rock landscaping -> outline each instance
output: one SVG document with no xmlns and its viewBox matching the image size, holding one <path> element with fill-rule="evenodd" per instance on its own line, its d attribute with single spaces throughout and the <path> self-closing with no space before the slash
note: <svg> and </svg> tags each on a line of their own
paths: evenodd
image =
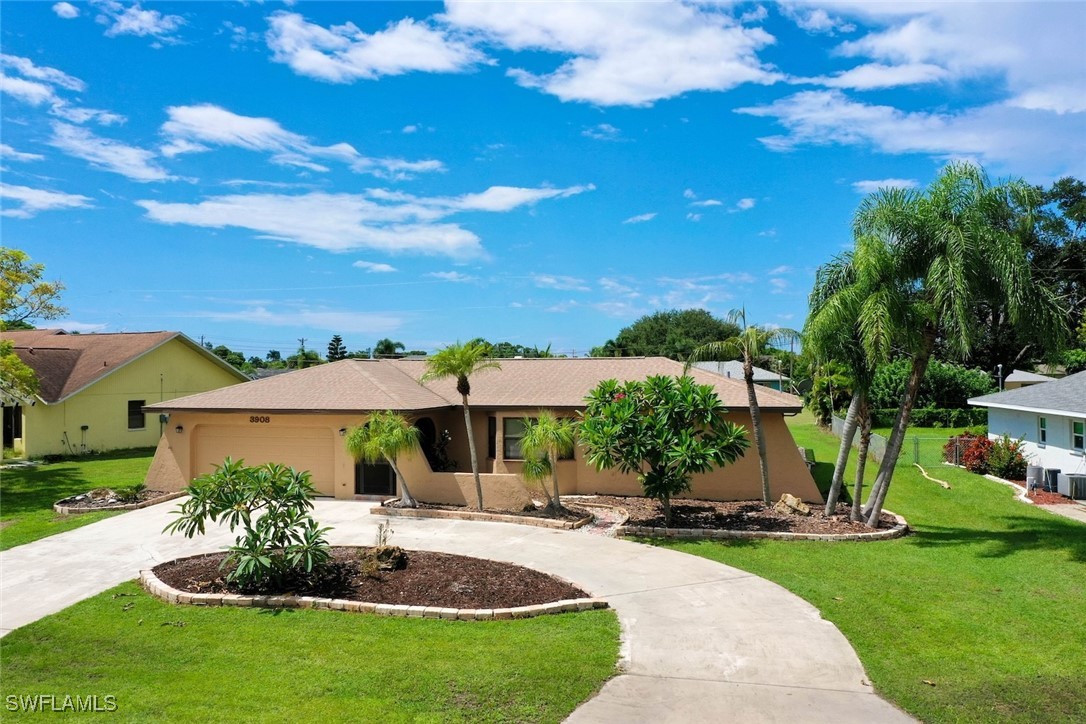
<svg viewBox="0 0 1086 724">
<path fill-rule="evenodd" d="M 143 489 L 136 491 L 117 490 L 110 488 L 99 488 L 57 501 L 53 507 L 56 513 L 66 515 L 102 511 L 125 510 L 134 510 L 181 497 L 185 493 Z"/>
<path fill-rule="evenodd" d="M 477 521 L 506 522 L 561 529 L 575 529 L 591 523 L 593 519 L 593 512 L 573 505 L 566 505 L 558 515 L 542 506 L 521 510 L 475 509 L 464 506 L 444 505 L 419 502 L 415 508 L 399 506 L 399 498 L 372 509 L 372 514 L 399 517 L 430 518 L 447 518 Z"/>
<path fill-rule="evenodd" d="M 174 560 L 145 571 L 144 584 L 154 593 L 174 602 L 219 605 L 338 608 L 342 610 L 361 610 L 392 615 L 424 615 L 423 610 L 473 612 L 464 618 L 510 618 L 556 612 L 606 607 L 605 602 L 554 576 L 508 563 L 435 552 L 405 551 L 402 561 L 398 554 L 379 557 L 377 548 L 333 547 L 331 563 L 320 574 L 295 576 L 281 591 L 252 591 L 240 589 L 226 580 L 228 570 L 220 567 L 227 553 L 216 553 Z M 480 611 L 514 611 L 508 615 L 474 615 Z M 432 617 L 460 617 L 436 614 Z"/>
</svg>

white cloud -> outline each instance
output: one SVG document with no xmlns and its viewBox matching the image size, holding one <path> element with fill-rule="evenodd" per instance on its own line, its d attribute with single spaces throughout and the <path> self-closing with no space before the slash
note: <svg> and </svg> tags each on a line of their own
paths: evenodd
<svg viewBox="0 0 1086 724">
<path fill-rule="evenodd" d="M 305 136 L 286 130 L 275 120 L 262 117 L 242 116 L 212 103 L 189 106 L 174 106 L 166 108 L 169 118 L 160 129 L 166 140 L 159 150 L 164 155 L 170 157 L 185 153 L 204 152 L 212 146 L 228 146 L 272 154 L 270 160 L 278 165 L 295 166 L 319 172 L 327 171 L 328 167 L 314 159 L 344 162 L 354 171 L 388 178 L 405 179 L 419 173 L 443 171 L 445 166 L 438 160 L 411 161 L 395 158 L 372 158 L 364 156 L 351 145 L 343 142 L 327 146 L 313 144 Z"/>
<path fill-rule="evenodd" d="M 6 144 L 0 143 L 0 158 L 8 160 L 24 162 L 32 161 L 43 160 L 44 156 L 37 154 L 20 152 Z"/>
<path fill-rule="evenodd" d="M 789 274 L 794 272 L 796 270 L 792 267 L 787 265 L 783 265 L 773 268 L 767 273 L 772 276 L 777 276 Z"/>
<path fill-rule="evenodd" d="M 419 130 L 419 126 L 416 124 L 411 124 L 403 127 L 400 131 L 404 134 L 411 134 L 415 133 Z"/>
<path fill-rule="evenodd" d="M 686 214 L 686 220 L 693 222 L 699 222 L 702 218 L 703 214 L 690 212 Z"/>
<path fill-rule="evenodd" d="M 790 284 L 787 280 L 779 278 L 770 278 L 768 281 L 771 287 L 770 294 L 783 294 L 789 289 Z"/>
<path fill-rule="evenodd" d="M 156 10 L 144 10 L 138 2 L 126 7 L 121 3 L 114 0 L 100 0 L 92 4 L 101 12 L 95 19 L 98 23 L 106 26 L 105 36 L 112 37 L 123 35 L 134 35 L 140 37 L 150 36 L 162 41 L 170 42 L 176 40 L 170 35 L 186 23 L 183 17 L 176 15 L 164 15 Z"/>
<path fill-rule="evenodd" d="M 386 273 L 397 272 L 396 268 L 386 263 L 377 263 L 359 260 L 353 263 L 353 267 L 362 269 L 369 273 Z"/>
<path fill-rule="evenodd" d="M 761 231 L 756 234 L 760 237 L 772 238 L 777 236 L 777 230 L 774 228 Z"/>
<path fill-rule="evenodd" d="M 918 180 L 910 179 L 888 178 L 879 180 L 862 180 L 854 182 L 851 185 L 856 192 L 863 194 L 868 194 L 884 188 L 917 188 L 919 184 Z"/>
<path fill-rule="evenodd" d="M 52 7 L 52 9 L 57 16 L 64 19 L 72 19 L 78 17 L 80 13 L 79 9 L 70 3 L 66 2 L 57 2 Z"/>
<path fill-rule="evenodd" d="M 121 115 L 103 110 L 76 106 L 58 95 L 57 89 L 81 93 L 86 87 L 83 81 L 52 67 L 38 66 L 26 58 L 0 53 L 0 66 L 10 68 L 23 77 L 13 77 L 0 72 L 0 91 L 35 107 L 47 104 L 51 114 L 75 123 L 83 123 L 92 120 L 105 125 L 123 123 L 126 119 Z"/>
<path fill-rule="evenodd" d="M 429 272 L 425 276 L 434 278 L 445 281 L 456 283 L 465 283 L 477 280 L 477 277 L 468 275 L 455 271 L 446 271 L 442 272 Z"/>
<path fill-rule="evenodd" d="M 396 191 L 371 189 L 362 194 L 314 192 L 302 195 L 264 193 L 209 197 L 198 203 L 166 203 L 155 200 L 138 200 L 151 220 L 168 224 L 183 224 L 211 228 L 237 227 L 253 231 L 267 238 L 292 242 L 335 252 L 367 248 L 389 253 L 442 254 L 458 258 L 477 256 L 483 253 L 479 236 L 457 224 L 436 222 L 453 214 L 470 211 L 504 212 L 545 199 L 566 197 L 592 188 L 582 186 L 563 189 L 533 189 L 510 187 L 492 187 L 484 192 L 453 197 L 419 197 Z"/>
<path fill-rule="evenodd" d="M 599 287 L 605 292 L 612 295 L 633 298 L 642 296 L 634 287 L 613 278 L 603 277 L 598 280 Z"/>
<path fill-rule="evenodd" d="M 708 308 L 719 302 L 727 301 L 734 298 L 734 287 L 748 285 L 754 282 L 754 277 L 744 272 L 728 272 L 723 274 L 686 277 L 661 277 L 655 281 L 664 290 L 649 297 L 648 301 L 651 306 L 657 308 Z"/>
<path fill-rule="evenodd" d="M 782 76 L 757 58 L 757 52 L 775 40 L 761 28 L 748 28 L 737 23 L 728 12 L 716 8 L 679 3 L 626 3 L 618 10 L 609 3 L 510 3 L 451 0 L 442 19 L 455 27 L 478 34 L 513 51 L 545 51 L 567 58 L 552 72 L 535 73 L 518 67 L 507 72 L 521 86 L 540 89 L 565 101 L 583 101 L 605 106 L 616 105 L 644 106 L 695 90 L 724 91 L 745 83 L 772 84 Z"/>
<path fill-rule="evenodd" d="M 780 8 L 783 15 L 792 19 L 798 27 L 812 34 L 824 34 L 833 35 L 838 32 L 847 33 L 853 32 L 856 28 L 853 24 L 832 16 L 825 9 L 781 4 Z"/>
<path fill-rule="evenodd" d="M 739 18 L 740 23 L 756 23 L 765 20 L 768 16 L 768 12 L 764 6 L 759 5 L 751 10 L 744 12 Z"/>
<path fill-rule="evenodd" d="M 151 151 L 94 135 L 84 128 L 60 122 L 52 122 L 53 134 L 48 143 L 69 155 L 87 161 L 98 168 L 123 175 L 132 180 L 143 182 L 170 180 L 175 179 L 154 162 L 155 154 Z"/>
<path fill-rule="evenodd" d="M 402 319 L 391 314 L 350 311 L 338 311 L 299 305 L 284 305 L 285 308 L 277 308 L 266 305 L 252 305 L 237 311 L 214 311 L 196 312 L 185 316 L 223 322 L 239 322 L 267 326 L 290 327 L 356 334 L 381 334 L 394 331 L 402 325 Z"/>
<path fill-rule="evenodd" d="M 544 311 L 551 313 L 565 313 L 582 305 L 575 300 L 565 300 L 567 301 L 560 302 L 554 305 L 547 307 Z"/>
<path fill-rule="evenodd" d="M 584 129 L 580 135 L 596 140 L 609 141 L 614 141 L 619 140 L 621 132 L 617 127 L 607 123 L 602 123 Z"/>
<path fill-rule="evenodd" d="M 585 280 L 570 276 L 542 274 L 534 273 L 531 276 L 535 285 L 540 288 L 545 288 L 569 291 L 591 291 L 591 288 L 586 285 Z"/>
<path fill-rule="evenodd" d="M 76 208 L 85 208 L 91 206 L 92 199 L 81 195 L 55 192 L 4 183 L 0 181 L 0 198 L 18 205 L 14 208 L 6 208 L 0 211 L 0 215 L 15 218 L 30 218 L 42 211 Z"/>
<path fill-rule="evenodd" d="M 724 204 L 720 200 L 714 199 L 708 199 L 704 200 L 691 202 L 690 206 L 697 207 L 710 207 L 721 206 Z"/>
<path fill-rule="evenodd" d="M 683 195 L 684 198 L 692 200 L 697 198 L 696 193 L 692 189 L 688 188 L 684 190 Z"/>
<path fill-rule="evenodd" d="M 754 208 L 756 204 L 756 200 L 753 198 L 741 198 L 736 204 L 734 211 L 745 211 Z"/>
<path fill-rule="evenodd" d="M 899 65 L 886 65 L 878 63 L 870 63 L 858 66 L 832 76 L 823 76 L 807 79 L 798 79 L 794 82 L 812 83 L 834 88 L 866 90 L 923 84 L 943 81 L 949 77 L 949 72 L 940 66 L 926 63 L 911 63 Z"/>
<path fill-rule="evenodd" d="M 71 333 L 77 333 L 85 334 L 101 332 L 108 328 L 108 323 L 88 323 L 71 320 L 60 320 L 53 322 L 49 322 L 51 327 L 59 328 Z"/>
<path fill-rule="evenodd" d="M 763 106 L 736 109 L 740 113 L 775 118 L 789 133 L 758 139 L 772 151 L 789 151 L 804 145 L 853 145 L 870 146 L 887 154 L 926 153 L 940 158 L 973 157 L 984 163 L 1014 168 L 1016 174 L 1028 174 L 1033 168 L 1044 174 L 1079 175 L 1086 169 L 1086 134 L 1081 133 L 1081 120 L 1063 118 L 1056 113 L 1037 112 L 1001 105 L 993 105 L 951 113 L 905 112 L 890 106 L 870 105 L 852 100 L 839 91 L 803 91 Z"/>
<path fill-rule="evenodd" d="M 266 40 L 275 62 L 287 64 L 298 74 L 329 82 L 348 83 L 361 79 L 369 80 L 389 75 L 398 75 L 414 71 L 451 73 L 466 72 L 486 59 L 482 54 L 465 41 L 454 38 L 447 32 L 409 18 L 405 18 L 371 34 L 366 33 L 350 22 L 337 26 L 324 27 L 307 21 L 298 13 L 278 12 L 270 17 Z"/>
<path fill-rule="evenodd" d="M 657 216 L 657 212 L 651 212 L 647 213 L 644 213 L 627 218 L 621 223 L 626 224 L 636 224 L 646 222 L 652 220 Z"/>
</svg>

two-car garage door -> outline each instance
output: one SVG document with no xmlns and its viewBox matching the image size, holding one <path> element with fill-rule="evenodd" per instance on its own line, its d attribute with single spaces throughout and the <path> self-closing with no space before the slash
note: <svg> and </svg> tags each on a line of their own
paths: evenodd
<svg viewBox="0 0 1086 724">
<path fill-rule="evenodd" d="M 269 462 L 277 462 L 296 469 L 310 471 L 312 484 L 321 495 L 334 495 L 334 441 L 332 431 L 326 428 L 249 426 L 199 425 L 195 428 L 192 451 L 194 475 L 208 474 L 228 456 L 235 460 L 243 459 L 247 465 L 253 466 Z"/>
</svg>

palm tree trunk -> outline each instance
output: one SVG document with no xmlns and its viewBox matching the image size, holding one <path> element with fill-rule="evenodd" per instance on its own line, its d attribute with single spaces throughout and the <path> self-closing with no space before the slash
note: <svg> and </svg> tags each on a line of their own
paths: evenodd
<svg viewBox="0 0 1086 724">
<path fill-rule="evenodd" d="M 845 469 L 856 431 L 858 414 L 859 409 L 862 405 L 863 392 L 855 391 L 852 397 L 845 420 L 831 484 L 826 500 L 825 515 L 829 516 L 834 514 L 843 484 Z"/>
<path fill-rule="evenodd" d="M 755 387 L 753 379 L 753 365 L 749 354 L 744 354 L 744 378 L 747 386 L 748 400 L 752 423 L 752 432 L 758 453 L 762 487 L 763 501 L 767 504 L 773 503 L 770 488 L 766 446 L 761 422 L 760 409 L 757 401 Z"/>
<path fill-rule="evenodd" d="M 407 484 L 393 458 L 386 458 L 391 466 L 396 477 L 397 483 L 400 489 L 400 499 L 403 507 L 414 508 L 418 507 L 417 501 L 413 496 L 408 488 Z"/>
<path fill-rule="evenodd" d="M 867 518 L 866 522 L 869 527 L 877 527 L 878 522 L 898 458 L 903 445 L 912 410 L 915 405 L 923 378 L 935 344 L 936 330 L 929 322 L 925 327 L 920 347 L 913 359 L 912 367 L 898 415 L 887 443 L 887 448 L 872 490 L 868 505 L 863 512 Z"/>
<path fill-rule="evenodd" d="M 562 509 L 558 480 L 558 458 L 557 449 L 552 448 L 549 452 L 551 459 L 551 469 L 553 488 L 553 496 L 551 503 L 555 513 L 560 513 Z"/>
<path fill-rule="evenodd" d="M 869 405 L 865 397 L 859 414 L 860 420 L 860 436 L 857 467 L 850 520 L 857 522 L 863 521 L 862 510 L 862 496 L 865 471 L 871 436 L 871 428 L 872 424 Z"/>
<path fill-rule="evenodd" d="M 462 395 L 465 421 L 469 446 L 471 465 L 476 489 L 478 509 L 483 511 L 483 495 L 480 476 L 478 468 L 478 463 L 473 431 L 470 416 L 470 410 L 467 395 Z"/>
</svg>

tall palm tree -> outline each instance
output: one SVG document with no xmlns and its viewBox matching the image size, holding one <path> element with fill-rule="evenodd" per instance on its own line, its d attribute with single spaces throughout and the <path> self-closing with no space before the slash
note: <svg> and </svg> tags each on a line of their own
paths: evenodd
<svg viewBox="0 0 1086 724">
<path fill-rule="evenodd" d="M 852 313 L 860 342 L 870 362 L 887 355 L 892 346 L 900 344 L 913 360 L 902 402 L 864 512 L 869 526 L 877 526 L 922 379 L 938 340 L 959 357 L 968 354 L 979 332 L 971 313 L 977 303 L 1005 303 L 1012 323 L 1022 334 L 1049 349 L 1062 345 L 1066 314 L 1056 296 L 1043 285 L 1034 284 L 1024 242 L 1034 225 L 1034 210 L 1040 201 L 1037 191 L 1019 180 L 993 185 L 981 169 L 969 163 L 951 163 L 926 190 L 882 190 L 864 198 L 852 221 L 857 245 L 852 259 L 855 282 L 840 290 L 829 303 L 840 314 Z"/>
<path fill-rule="evenodd" d="M 490 345 L 472 341 L 465 344 L 456 343 L 446 346 L 427 358 L 426 363 L 427 372 L 421 378 L 422 382 L 447 378 L 455 378 L 457 391 L 462 396 L 465 424 L 469 446 L 471 464 L 476 488 L 478 509 L 483 510 L 483 495 L 478 466 L 478 461 L 470 415 L 469 396 L 471 391 L 470 376 L 483 370 L 502 368 L 498 362 L 488 358 Z"/>
<path fill-rule="evenodd" d="M 797 336 L 797 331 L 781 328 L 773 329 L 766 327 L 747 324 L 745 308 L 729 311 L 728 321 L 738 326 L 740 330 L 738 335 L 725 340 L 713 342 L 697 347 L 685 365 L 686 370 L 695 362 L 702 360 L 730 359 L 741 356 L 752 424 L 752 432 L 758 453 L 762 487 L 763 501 L 768 504 L 773 502 L 770 487 L 767 453 L 753 373 L 753 359 L 764 355 L 771 345 Z"/>
<path fill-rule="evenodd" d="M 554 513 L 559 513 L 562 509 L 558 479 L 558 461 L 573 452 L 576 440 L 575 423 L 571 418 L 559 418 L 549 411 L 540 410 L 536 419 L 524 419 L 525 428 L 521 442 L 522 455 L 525 460 L 523 471 L 526 478 L 542 481 L 544 477 L 550 476 L 554 495 L 547 494 L 549 506 Z"/>
<path fill-rule="evenodd" d="M 346 447 L 355 460 L 363 460 L 371 464 L 385 459 L 392 468 L 397 480 L 401 494 L 401 502 L 404 507 L 417 507 L 417 503 L 397 465 L 397 459 L 400 455 L 416 451 L 419 444 L 419 431 L 402 416 L 391 411 L 373 413 L 367 422 L 351 429 L 346 438 Z"/>
</svg>

